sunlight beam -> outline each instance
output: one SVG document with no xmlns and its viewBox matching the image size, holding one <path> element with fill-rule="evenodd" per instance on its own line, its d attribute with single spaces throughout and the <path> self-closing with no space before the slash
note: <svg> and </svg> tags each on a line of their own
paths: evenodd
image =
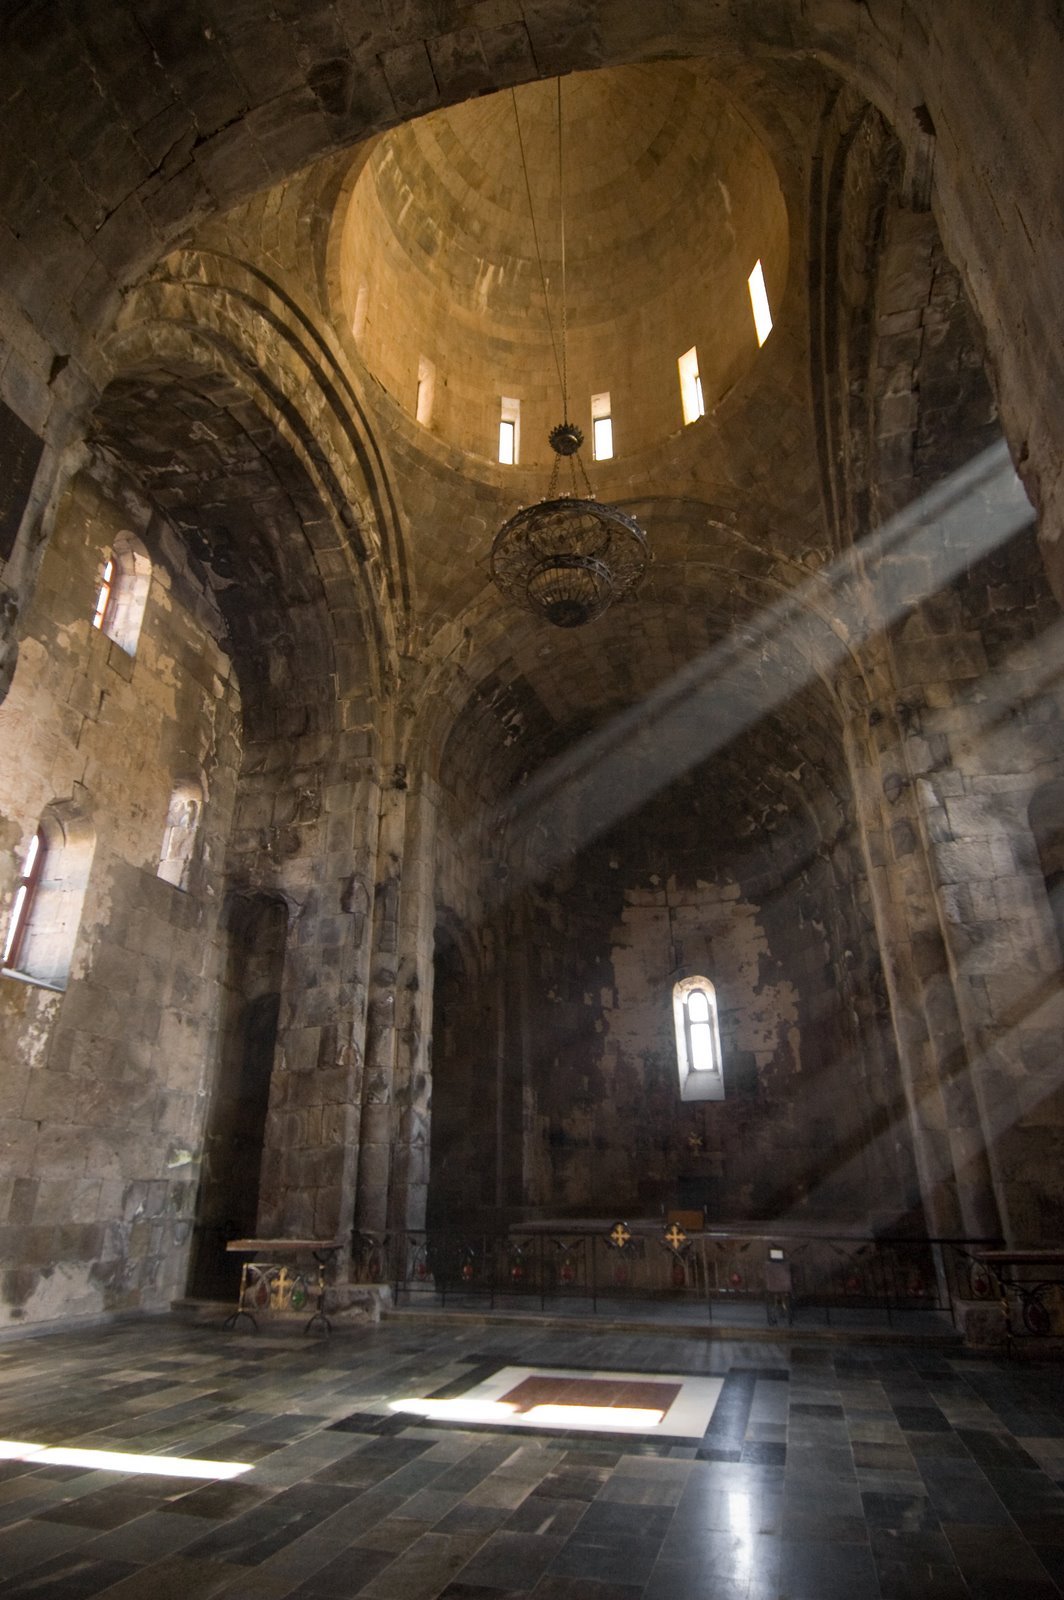
<svg viewBox="0 0 1064 1600">
<path fill-rule="evenodd" d="M 836 667 L 872 637 L 998 547 L 1033 519 L 1032 509 L 1002 441 L 990 447 L 829 566 L 672 677 L 659 688 L 540 770 L 517 797 L 510 796 L 498 807 L 497 824 L 527 830 L 538 826 L 543 836 L 536 860 L 536 872 L 546 872 L 586 843 L 784 703 L 804 685 L 787 675 L 767 682 L 763 662 L 768 652 L 804 662 L 805 682 Z M 584 818 L 579 836 L 559 826 L 574 788 L 579 790 Z"/>
</svg>

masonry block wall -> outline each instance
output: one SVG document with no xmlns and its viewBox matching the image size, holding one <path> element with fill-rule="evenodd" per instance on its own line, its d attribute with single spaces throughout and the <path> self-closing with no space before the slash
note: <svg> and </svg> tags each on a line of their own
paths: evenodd
<svg viewBox="0 0 1064 1600">
<path fill-rule="evenodd" d="M 736 780 L 739 769 L 759 758 L 752 739 L 723 759 L 697 768 L 583 851 L 559 884 L 534 891 L 529 931 L 531 1004 L 535 1014 L 524 1078 L 526 1185 L 530 1202 L 571 1213 L 656 1215 L 677 1203 L 704 1206 L 711 1223 L 774 1217 L 894 1228 L 920 1224 L 920 1207 L 886 1018 L 857 1014 L 853 997 L 875 986 L 876 953 L 862 909 L 857 859 L 842 841 L 828 847 L 798 796 L 778 795 L 771 813 L 752 814 Z M 725 1092 L 723 1103 L 680 1103 L 671 991 L 678 977 L 696 975 L 713 981 L 719 1006 Z"/>
<path fill-rule="evenodd" d="M 128 491 L 81 474 L 64 498 L 46 554 L 11 691 L 0 710 L 0 735 L 9 754 L 0 773 L 5 908 L 38 819 L 48 802 L 75 799 L 95 832 L 95 852 L 66 992 L 41 988 L 10 974 L 0 977 L 3 1103 L 0 1196 L 3 1220 L 2 1321 L 45 1321 L 126 1309 L 164 1307 L 183 1290 L 195 1210 L 202 1132 L 221 1020 L 225 936 L 219 926 L 221 876 L 240 754 L 238 686 L 221 646 L 217 613 L 196 584 L 172 532 Z M 102 565 L 118 534 L 133 527 L 154 559 L 151 586 L 135 657 L 90 626 Z M 192 775 L 202 784 L 205 802 L 185 890 L 157 876 L 168 805 L 176 779 Z"/>
</svg>

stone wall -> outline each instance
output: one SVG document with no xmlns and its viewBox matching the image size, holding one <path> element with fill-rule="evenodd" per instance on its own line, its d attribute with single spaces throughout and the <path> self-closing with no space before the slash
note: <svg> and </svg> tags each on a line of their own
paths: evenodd
<svg viewBox="0 0 1064 1600">
<path fill-rule="evenodd" d="M 0 978 L 3 1104 L 0 1186 L 4 1262 L 0 1320 L 43 1321 L 131 1308 L 158 1309 L 183 1292 L 212 1059 L 216 1049 L 224 952 L 218 917 L 221 877 L 239 759 L 239 691 L 219 638 L 218 616 L 199 590 L 168 527 L 114 481 L 105 490 L 83 473 L 65 497 L 46 556 L 10 693 L 0 709 L 0 736 L 8 753 L 0 774 L 0 820 L 5 914 L 21 861 L 45 805 L 74 796 L 95 830 L 95 853 L 66 992 L 44 989 L 11 974 Z M 153 557 L 151 586 L 135 658 L 90 626 L 103 558 L 122 529 L 139 533 Z M 177 778 L 198 778 L 206 796 L 186 891 L 157 876 L 170 795 Z"/>
<path fill-rule="evenodd" d="M 825 1223 L 891 1228 L 920 1225 L 921 1211 L 905 1112 L 859 857 L 833 803 L 813 790 L 767 793 L 755 809 L 742 773 L 765 768 L 763 743 L 756 733 L 673 783 L 499 910 L 478 955 L 452 934 L 445 934 L 435 1055 L 434 1219 L 469 1220 L 503 1193 L 511 1215 L 655 1215 L 675 1205 L 705 1206 L 711 1221 L 815 1217 Z M 684 1105 L 680 1100 L 672 1006 L 673 983 L 694 974 L 714 982 L 719 1007 L 725 1092 L 724 1102 Z"/>
</svg>

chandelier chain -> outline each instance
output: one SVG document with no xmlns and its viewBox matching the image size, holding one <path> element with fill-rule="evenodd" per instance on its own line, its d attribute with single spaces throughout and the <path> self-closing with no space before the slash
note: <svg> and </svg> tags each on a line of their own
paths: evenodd
<svg viewBox="0 0 1064 1600">
<path fill-rule="evenodd" d="M 600 616 L 613 602 L 632 592 L 642 579 L 650 557 L 645 532 L 634 519 L 618 507 L 596 501 L 582 456 L 583 430 L 568 418 L 567 332 L 568 328 L 565 189 L 562 87 L 560 76 L 556 83 L 557 145 L 560 227 L 561 353 L 551 312 L 516 97 L 511 89 L 521 158 L 549 331 L 562 394 L 563 419 L 547 436 L 554 457 L 546 499 L 520 509 L 499 528 L 492 545 L 490 575 L 502 593 L 559 628 L 578 628 Z M 563 458 L 568 458 L 569 493 L 559 493 Z"/>
<path fill-rule="evenodd" d="M 559 357 L 558 344 L 552 317 L 538 229 L 536 222 L 529 175 L 515 91 L 511 87 L 511 96 L 518 140 L 518 144 L 526 192 L 547 323 L 556 367 L 564 398 L 566 386 L 563 364 Z M 563 352 L 564 348 L 564 267 L 563 263 Z"/>
<path fill-rule="evenodd" d="M 560 74 L 556 81 L 557 89 L 557 120 L 561 264 L 561 275 L 562 371 L 561 375 L 562 391 L 563 421 L 568 422 L 567 320 L 566 230 L 566 219 L 563 148 L 562 101 L 562 82 Z"/>
</svg>

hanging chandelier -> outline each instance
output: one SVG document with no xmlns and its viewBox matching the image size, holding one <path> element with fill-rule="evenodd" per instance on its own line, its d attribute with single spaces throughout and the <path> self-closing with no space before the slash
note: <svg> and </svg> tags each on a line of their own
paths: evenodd
<svg viewBox="0 0 1064 1600">
<path fill-rule="evenodd" d="M 582 430 L 568 419 L 565 217 L 562 148 L 561 79 L 557 80 L 557 115 L 561 238 L 562 318 L 560 362 L 542 261 L 515 95 L 514 112 L 549 329 L 560 381 L 563 419 L 548 435 L 554 461 L 546 498 L 520 510 L 500 527 L 492 544 L 490 575 L 501 593 L 560 628 L 580 627 L 601 615 L 613 602 L 635 590 L 651 558 L 645 533 L 636 520 L 612 505 L 596 500 L 580 454 L 584 439 Z M 562 461 L 568 461 L 572 492 L 558 494 Z"/>
</svg>

